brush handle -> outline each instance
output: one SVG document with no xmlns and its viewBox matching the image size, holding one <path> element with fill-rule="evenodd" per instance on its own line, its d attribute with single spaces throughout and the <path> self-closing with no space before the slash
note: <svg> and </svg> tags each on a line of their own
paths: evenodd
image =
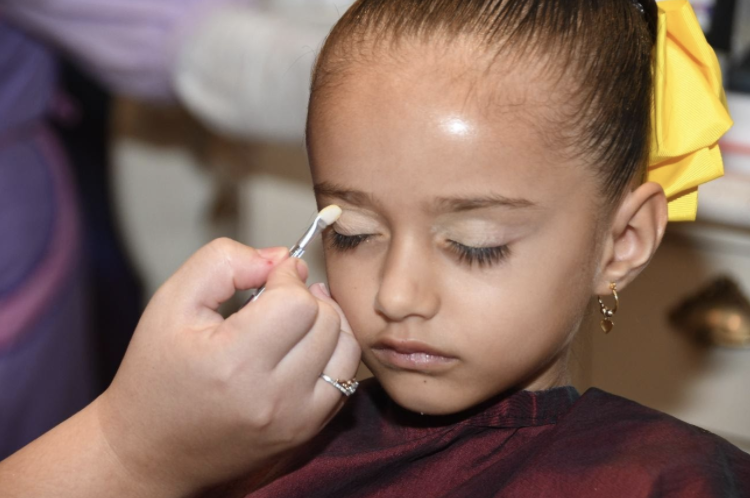
<svg viewBox="0 0 750 498">
<path fill-rule="evenodd" d="M 243 306 L 245 306 L 251 302 L 256 301 L 265 290 L 265 284 L 259 288 L 255 290 L 255 291 L 245 303 Z"/>
<path fill-rule="evenodd" d="M 305 252 L 307 245 L 320 233 L 328 226 L 318 215 L 305 233 L 298 241 L 295 245 L 290 248 L 289 253 L 290 257 L 301 259 Z M 265 290 L 265 283 L 253 293 L 243 306 L 244 306 L 258 299 Z"/>
<path fill-rule="evenodd" d="M 298 243 L 290 249 L 290 257 L 301 259 L 305 252 L 305 247 L 301 247 Z M 246 302 L 245 305 L 258 299 L 265 290 L 265 284 L 264 284 L 254 292 Z"/>
</svg>

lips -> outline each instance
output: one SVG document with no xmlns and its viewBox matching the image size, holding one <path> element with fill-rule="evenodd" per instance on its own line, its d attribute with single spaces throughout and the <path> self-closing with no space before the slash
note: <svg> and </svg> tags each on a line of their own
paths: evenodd
<svg viewBox="0 0 750 498">
<path fill-rule="evenodd" d="M 420 341 L 414 340 L 398 340 L 387 338 L 376 343 L 371 349 L 376 358 L 387 367 L 395 369 L 422 371 L 437 371 L 449 368 L 458 361 L 456 357 Z"/>
</svg>

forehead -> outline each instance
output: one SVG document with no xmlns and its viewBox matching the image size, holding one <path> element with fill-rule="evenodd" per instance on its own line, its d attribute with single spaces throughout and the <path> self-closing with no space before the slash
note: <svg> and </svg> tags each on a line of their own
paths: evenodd
<svg viewBox="0 0 750 498">
<path fill-rule="evenodd" d="M 586 170 L 563 158 L 568 155 L 550 138 L 560 132 L 556 117 L 563 105 L 543 72 L 532 65 L 510 65 L 497 60 L 489 70 L 486 63 L 478 64 L 472 51 L 459 49 L 427 49 L 423 47 L 401 47 L 398 56 L 379 59 L 363 64 L 356 63 L 332 85 L 317 96 L 311 109 L 309 135 L 310 158 L 314 180 L 359 186 L 361 190 L 379 189 L 393 197 L 422 194 L 451 197 L 461 193 L 474 194 L 494 187 L 503 196 L 507 190 L 516 197 L 521 193 L 534 202 L 557 195 L 565 185 L 572 186 L 587 174 Z"/>
</svg>

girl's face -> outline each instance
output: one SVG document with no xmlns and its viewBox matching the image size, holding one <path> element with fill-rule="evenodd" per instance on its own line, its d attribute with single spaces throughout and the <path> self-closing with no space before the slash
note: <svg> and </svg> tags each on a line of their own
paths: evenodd
<svg viewBox="0 0 750 498">
<path fill-rule="evenodd" d="M 363 359 L 393 399 L 407 409 L 436 415 L 461 411 L 509 389 L 544 389 L 567 383 L 566 358 L 570 341 L 591 301 L 598 258 L 597 186 L 590 170 L 562 155 L 545 136 L 554 131 L 551 86 L 519 70 L 490 77 L 492 82 L 475 80 L 458 58 L 442 52 L 429 56 L 416 50 L 394 62 L 357 68 L 326 89 L 324 97 L 312 109 L 309 141 L 312 170 L 319 205 L 339 204 L 345 212 L 326 237 L 326 261 L 331 291 L 348 318 L 363 351 Z M 481 92 L 492 83 L 491 96 Z"/>
</svg>

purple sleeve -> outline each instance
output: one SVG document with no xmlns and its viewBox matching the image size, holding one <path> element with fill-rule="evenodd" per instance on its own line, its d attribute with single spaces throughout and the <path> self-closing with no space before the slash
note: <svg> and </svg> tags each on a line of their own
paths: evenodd
<svg viewBox="0 0 750 498">
<path fill-rule="evenodd" d="M 0 0 L 0 9 L 7 20 L 20 26 L 68 54 L 113 91 L 151 100 L 169 100 L 173 98 L 171 71 L 174 57 L 180 43 L 197 21 L 221 5 L 229 3 L 256 3 L 252 0 Z"/>
</svg>

